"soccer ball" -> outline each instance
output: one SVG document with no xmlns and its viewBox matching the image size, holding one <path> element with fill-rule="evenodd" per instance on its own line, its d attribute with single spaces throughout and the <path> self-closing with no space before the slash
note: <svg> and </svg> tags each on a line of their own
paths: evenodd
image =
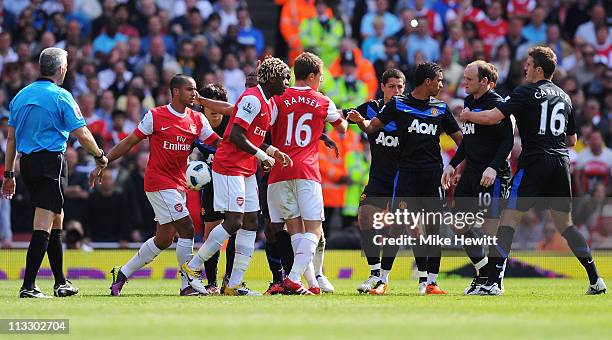
<svg viewBox="0 0 612 340">
<path fill-rule="evenodd" d="M 201 190 L 204 185 L 208 184 L 211 180 L 211 172 L 209 166 L 205 162 L 199 161 L 190 161 L 187 167 L 186 174 L 186 178 L 187 188 L 191 190 Z"/>
</svg>

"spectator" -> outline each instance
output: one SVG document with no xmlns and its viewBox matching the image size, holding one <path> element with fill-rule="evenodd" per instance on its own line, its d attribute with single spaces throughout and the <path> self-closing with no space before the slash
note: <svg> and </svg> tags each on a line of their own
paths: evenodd
<svg viewBox="0 0 612 340">
<path fill-rule="evenodd" d="M 157 36 L 152 39 L 149 49 L 149 53 L 146 54 L 135 67 L 135 71 L 140 74 L 145 64 L 153 64 L 156 69 L 158 74 L 161 74 L 163 69 L 174 68 L 180 68 L 174 57 L 167 53 L 166 50 L 164 41 L 161 36 Z"/>
<path fill-rule="evenodd" d="M 148 29 L 149 18 L 158 15 L 158 8 L 156 4 L 155 0 L 139 0 L 136 5 L 137 14 L 132 16 L 132 25 L 139 31 L 141 38 L 149 34 Z"/>
<path fill-rule="evenodd" d="M 232 53 L 236 55 L 240 53 L 241 47 L 238 41 L 239 26 L 235 25 L 230 25 L 227 30 L 227 34 L 225 36 L 221 45 L 222 50 L 224 54 Z"/>
<path fill-rule="evenodd" d="M 483 11 L 477 7 L 473 6 L 472 0 L 461 0 L 459 6 L 446 12 L 445 19 L 446 23 L 450 23 L 459 19 L 459 23 L 472 22 L 474 25 L 485 19 L 485 15 Z"/>
<path fill-rule="evenodd" d="M 4 0 L 0 0 L 0 31 L 4 32 L 7 31 L 9 32 L 12 31 L 15 25 L 16 19 L 15 14 L 4 5 Z M 14 1 L 9 1 L 12 2 Z"/>
<path fill-rule="evenodd" d="M 491 55 L 494 46 L 498 44 L 508 32 L 508 22 L 502 18 L 502 3 L 498 0 L 493 0 L 487 9 L 487 17 L 477 25 L 479 36 L 483 40 L 485 49 L 484 51 L 487 58 Z"/>
<path fill-rule="evenodd" d="M 472 56 L 472 49 L 470 44 L 465 40 L 464 35 L 463 28 L 459 22 L 454 22 L 449 25 L 449 37 L 446 42 L 445 45 L 451 46 L 453 49 L 453 59 L 455 62 L 466 65 Z"/>
<path fill-rule="evenodd" d="M 374 28 L 373 23 L 376 17 L 383 17 L 385 23 L 384 32 L 384 37 L 392 35 L 399 31 L 402 28 L 401 23 L 397 17 L 388 11 L 389 4 L 389 0 L 376 0 L 375 12 L 369 12 L 363 16 L 360 26 L 360 31 L 362 39 L 365 39 L 374 34 Z"/>
<path fill-rule="evenodd" d="M 124 245 L 129 240 L 131 229 L 128 212 L 125 208 L 128 205 L 124 195 L 115 190 L 114 171 L 107 171 L 102 176 L 101 183 L 88 199 L 83 226 L 86 234 L 93 242 L 122 242 Z"/>
<path fill-rule="evenodd" d="M 242 7 L 238 9 L 237 14 L 239 30 L 238 37 L 238 42 L 242 45 L 252 45 L 256 47 L 257 55 L 261 55 L 265 47 L 265 41 L 264 36 L 262 31 L 252 25 L 252 23 L 248 9 L 246 7 Z"/>
<path fill-rule="evenodd" d="M 139 37 L 139 31 L 129 23 L 129 7 L 125 4 L 118 4 L 114 9 L 114 18 L 116 19 L 118 26 L 118 32 L 130 38 L 135 37 Z"/>
<path fill-rule="evenodd" d="M 581 42 L 585 42 L 591 45 L 597 45 L 596 36 L 596 27 L 599 25 L 607 25 L 606 20 L 606 11 L 604 7 L 601 3 L 596 3 L 591 7 L 590 12 L 590 18 L 591 20 L 578 26 L 575 36 L 576 43 Z M 612 27 L 609 26 L 608 43 L 612 43 Z"/>
<path fill-rule="evenodd" d="M 195 76 L 197 68 L 197 59 L 196 61 L 194 46 L 192 42 L 188 40 L 185 40 L 179 44 L 179 51 L 177 57 L 177 61 L 179 65 L 183 68 L 181 73 L 191 76 Z"/>
<path fill-rule="evenodd" d="M 208 46 L 217 45 L 221 45 L 223 42 L 223 34 L 220 29 L 221 19 L 219 15 L 215 12 L 209 17 L 206 23 L 205 33 L 204 34 L 207 39 Z"/>
<path fill-rule="evenodd" d="M 355 57 L 352 52 L 345 52 L 341 57 L 341 61 L 342 75 L 336 78 L 332 81 L 324 84 L 322 90 L 326 95 L 330 97 L 337 107 L 346 109 L 350 108 L 354 108 L 358 106 L 366 100 L 368 96 L 368 90 L 367 85 L 358 79 L 356 75 L 357 70 L 356 66 Z"/>
<path fill-rule="evenodd" d="M 383 17 L 377 17 L 374 21 L 374 34 L 371 35 L 363 41 L 361 49 L 363 52 L 364 57 L 373 63 L 377 60 L 385 57 L 384 38 L 384 31 L 385 23 Z"/>
<path fill-rule="evenodd" d="M 463 75 L 464 68 L 453 60 L 453 54 L 454 50 L 451 45 L 445 45 L 442 49 L 442 51 L 439 64 L 442 68 L 444 76 L 444 81 L 448 86 L 448 91 L 453 95 L 455 95 L 458 88 L 461 83 Z"/>
<path fill-rule="evenodd" d="M 79 106 L 82 114 L 87 124 L 88 129 L 90 130 L 92 134 L 102 137 L 106 130 L 106 122 L 101 118 L 94 114 L 96 103 L 96 98 L 95 94 L 89 93 L 83 93 L 79 98 Z"/>
<path fill-rule="evenodd" d="M 526 38 L 530 45 L 534 45 L 542 43 L 546 41 L 547 24 L 544 22 L 545 16 L 545 12 L 544 8 L 540 7 L 536 7 L 533 11 L 530 16 L 530 23 L 523 28 L 522 36 Z"/>
<path fill-rule="evenodd" d="M 213 8 L 211 4 L 208 0 L 180 0 L 176 1 L 172 1 L 171 11 L 172 9 L 172 17 L 180 23 L 183 23 L 183 21 L 178 19 L 188 14 L 192 9 L 197 9 L 199 14 L 201 18 L 205 19 L 209 17 L 213 12 Z M 182 27 L 186 30 L 186 25 Z"/>
<path fill-rule="evenodd" d="M 128 37 L 122 34 L 117 31 L 118 27 L 117 21 L 113 18 L 110 18 L 105 28 L 105 32 L 94 39 L 93 44 L 93 49 L 94 53 L 104 55 L 109 54 L 118 42 L 128 42 Z M 103 57 L 99 56 L 98 57 L 103 59 Z"/>
<path fill-rule="evenodd" d="M 230 25 L 238 25 L 237 10 L 238 4 L 236 0 L 218 0 L 217 5 L 213 6 L 220 17 L 220 31 L 222 34 L 226 34 L 227 30 Z"/>
<path fill-rule="evenodd" d="M 612 150 L 606 147 L 602 133 L 598 130 L 593 130 L 588 137 L 588 148 L 578 154 L 577 163 L 576 182 L 579 183 L 578 190 L 580 195 L 586 192 L 591 192 L 595 186 L 597 182 L 601 182 L 607 186 L 612 169 Z"/>
<path fill-rule="evenodd" d="M 65 154 L 67 165 L 67 174 L 68 180 L 66 188 L 64 191 L 65 204 L 64 202 L 64 220 L 66 221 L 70 220 L 83 221 L 84 213 L 87 209 L 87 201 L 89 197 L 89 191 L 88 174 L 76 170 L 78 162 L 78 153 L 74 148 L 68 147 Z"/>
<path fill-rule="evenodd" d="M 111 115 L 108 115 L 113 118 L 110 125 L 111 127 L 111 131 L 107 131 L 104 136 L 105 148 L 110 149 L 116 145 L 123 139 L 129 135 L 129 132 L 125 130 L 125 123 L 127 119 L 127 113 L 123 111 L 119 110 L 114 110 Z"/>
<path fill-rule="evenodd" d="M 81 34 L 86 37 L 89 37 L 91 33 L 91 20 L 85 15 L 76 10 L 74 4 L 74 0 L 61 0 L 63 7 L 63 11 L 62 15 L 65 22 L 75 21 L 78 22 L 81 29 Z"/>
<path fill-rule="evenodd" d="M 4 32 L 0 33 L 0 75 L 2 75 L 4 64 L 16 62 L 18 61 L 18 56 L 12 48 L 12 41 L 11 34 L 5 30 Z"/>
<path fill-rule="evenodd" d="M 145 54 L 149 50 L 153 39 L 159 37 L 163 39 L 166 50 L 170 55 L 174 55 L 175 51 L 175 45 L 174 41 L 172 37 L 168 35 L 163 33 L 163 25 L 160 17 L 156 15 L 149 18 L 148 21 L 147 31 L 147 35 L 141 38 L 141 54 Z"/>
<path fill-rule="evenodd" d="M 414 33 L 409 36 L 407 44 L 407 58 L 409 61 L 414 60 L 414 54 L 418 51 L 422 52 L 425 60 L 431 62 L 438 61 L 440 56 L 439 44 L 436 40 L 429 36 L 428 25 L 428 20 L 424 17 L 422 17 L 417 20 L 418 23 Z"/>
<path fill-rule="evenodd" d="M 507 44 L 510 50 L 510 58 L 513 60 L 520 60 L 525 57 L 528 47 L 528 41 L 523 35 L 524 23 L 522 18 L 514 17 L 509 20 L 508 30 L 503 39 L 498 42 L 496 46 L 500 46 L 502 44 Z"/>
<path fill-rule="evenodd" d="M 284 39 L 288 46 L 289 50 L 288 56 L 289 66 L 292 66 L 293 61 L 303 50 L 299 34 L 302 21 L 316 16 L 316 12 L 314 2 L 310 0 L 287 0 L 284 4 L 281 10 L 280 19 L 280 31 Z"/>
<path fill-rule="evenodd" d="M 315 0 L 316 16 L 302 21 L 300 28 L 299 34 L 302 47 L 306 50 L 311 51 L 320 57 L 326 66 L 330 64 L 339 56 L 338 48 L 344 35 L 343 22 L 328 14 L 331 12 L 326 0 Z M 384 21 L 382 25 L 384 28 Z"/>
<path fill-rule="evenodd" d="M 590 45 L 586 44 L 587 45 L 582 45 L 582 48 L 576 52 L 580 55 L 581 59 L 568 73 L 576 78 L 580 87 L 585 86 L 595 78 L 595 68 L 596 66 L 594 60 L 595 52 L 594 48 Z"/>
<path fill-rule="evenodd" d="M 536 8 L 536 0 L 511 0 L 507 2 L 507 13 L 508 17 L 518 17 L 524 19 L 530 18 L 532 14 Z"/>
<path fill-rule="evenodd" d="M 415 0 L 414 3 L 415 17 L 423 17 L 427 19 L 428 24 L 427 28 L 433 38 L 441 38 L 442 33 L 444 28 L 442 20 L 439 14 L 435 11 L 431 9 L 426 7 L 425 0 Z"/>
<path fill-rule="evenodd" d="M 612 200 L 608 199 L 605 205 L 603 206 L 601 214 L 596 228 L 593 232 L 592 239 L 592 244 L 594 248 L 603 249 L 612 249 Z"/>
<path fill-rule="evenodd" d="M 94 111 L 95 115 L 103 119 L 109 124 L 106 125 L 110 127 L 111 119 L 111 113 L 113 112 L 115 105 L 115 95 L 111 90 L 107 90 L 103 92 L 98 101 L 97 109 Z"/>
<path fill-rule="evenodd" d="M 552 49 L 555 53 L 557 57 L 557 63 L 563 67 L 564 59 L 570 56 L 573 50 L 572 46 L 564 40 L 561 37 L 559 26 L 555 24 L 547 25 L 546 36 L 546 40 L 545 44 Z"/>
<path fill-rule="evenodd" d="M 103 31 L 108 22 L 114 17 L 114 11 L 116 4 L 116 0 L 102 0 L 101 2 L 102 6 L 101 11 L 102 9 L 102 14 L 92 21 L 92 37 L 98 37 Z"/>
<path fill-rule="evenodd" d="M 228 101 L 231 103 L 235 103 L 245 89 L 245 85 L 246 77 L 244 73 L 239 67 L 238 61 L 236 55 L 232 53 L 228 53 L 225 57 L 224 61 L 223 80 L 224 87 L 226 88 L 228 96 Z"/>
<path fill-rule="evenodd" d="M 124 184 L 124 190 L 129 207 L 131 224 L 133 228 L 131 235 L 131 239 L 135 242 L 140 242 L 149 238 L 155 234 L 156 223 L 154 219 L 155 215 L 150 203 L 146 197 L 144 189 L 144 172 L 149 158 L 149 154 L 144 152 L 139 152 L 136 156 L 136 167 L 130 173 Z"/>
<path fill-rule="evenodd" d="M 549 221 L 543 225 L 543 239 L 537 244 L 536 249 L 540 251 L 563 252 L 569 253 L 570 249 L 565 239 L 561 235 L 553 223 Z"/>
<path fill-rule="evenodd" d="M 384 56 L 378 59 L 374 62 L 374 66 L 379 83 L 382 81 L 382 75 L 387 68 L 388 62 L 392 61 L 397 67 L 395 68 L 402 70 L 405 74 L 409 69 L 407 60 L 400 53 L 400 46 L 398 40 L 395 36 L 385 38 L 384 44 Z"/>
<path fill-rule="evenodd" d="M 612 42 L 609 38 L 610 36 L 610 32 L 607 26 L 602 24 L 596 27 L 596 44 L 594 45 L 596 56 L 596 58 L 606 65 L 610 68 L 612 68 Z"/>
</svg>

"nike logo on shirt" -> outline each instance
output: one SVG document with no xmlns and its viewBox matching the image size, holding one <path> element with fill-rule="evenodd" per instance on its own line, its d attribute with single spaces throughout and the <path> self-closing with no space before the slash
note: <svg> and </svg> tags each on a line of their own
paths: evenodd
<svg viewBox="0 0 612 340">
<path fill-rule="evenodd" d="M 162 127 L 161 130 L 162 131 L 164 131 L 170 128 L 170 126 L 166 127 Z"/>
</svg>

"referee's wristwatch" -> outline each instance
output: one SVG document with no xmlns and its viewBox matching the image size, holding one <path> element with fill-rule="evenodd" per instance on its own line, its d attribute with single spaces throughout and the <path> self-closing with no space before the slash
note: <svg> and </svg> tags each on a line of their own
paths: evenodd
<svg viewBox="0 0 612 340">
<path fill-rule="evenodd" d="M 4 171 L 4 178 L 9 179 L 14 178 L 14 171 Z"/>
<path fill-rule="evenodd" d="M 101 154 L 99 155 L 101 156 L 93 156 L 96 161 L 98 161 L 102 160 L 102 159 L 105 155 L 105 153 L 103 149 L 100 149 Z"/>
</svg>

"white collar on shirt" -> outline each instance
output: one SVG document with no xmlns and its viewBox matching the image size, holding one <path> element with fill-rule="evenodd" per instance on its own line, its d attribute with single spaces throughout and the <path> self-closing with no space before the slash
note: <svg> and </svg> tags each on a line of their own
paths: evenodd
<svg viewBox="0 0 612 340">
<path fill-rule="evenodd" d="M 181 118 L 185 117 L 186 113 L 184 112 L 181 113 L 176 111 L 171 105 L 170 103 L 166 105 L 166 106 L 171 113 L 176 116 Z"/>
</svg>

